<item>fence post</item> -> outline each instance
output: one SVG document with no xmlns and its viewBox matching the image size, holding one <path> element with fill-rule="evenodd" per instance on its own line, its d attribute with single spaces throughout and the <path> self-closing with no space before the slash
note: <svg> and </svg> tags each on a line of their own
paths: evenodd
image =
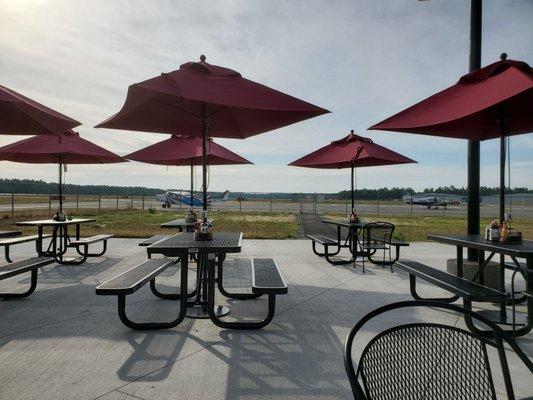
<svg viewBox="0 0 533 400">
<path fill-rule="evenodd" d="M 347 216 L 348 214 L 348 200 L 345 200 L 345 212 Z"/>
<path fill-rule="evenodd" d="M 272 212 L 272 193 L 270 193 L 270 198 L 269 211 Z"/>
<path fill-rule="evenodd" d="M 51 201 L 52 203 L 51 196 L 51 186 L 50 184 L 48 185 L 49 189 L 49 202 L 48 200 L 49 205 L 48 209 L 49 215 L 51 212 Z"/>
<path fill-rule="evenodd" d="M 145 196 L 143 192 L 142 199 L 142 209 L 145 210 Z"/>
<path fill-rule="evenodd" d="M 76 213 L 79 214 L 79 192 L 76 196 Z"/>
<path fill-rule="evenodd" d="M 377 214 L 379 218 L 380 212 L 380 206 L 379 191 L 376 192 L 377 202 Z"/>
<path fill-rule="evenodd" d="M 303 213 L 303 193 L 300 193 L 299 199 L 300 201 L 300 213 Z"/>
<path fill-rule="evenodd" d="M 410 214 L 412 218 L 413 215 L 413 197 L 411 193 L 410 200 Z"/>
<path fill-rule="evenodd" d="M 135 196 L 131 195 L 130 202 L 130 210 L 134 209 L 133 208 L 133 197 Z"/>
<path fill-rule="evenodd" d="M 101 210 L 101 193 L 99 193 L 98 196 L 98 211 L 100 214 Z"/>
<path fill-rule="evenodd" d="M 116 199 L 116 209 L 118 212 L 119 208 L 119 194 L 117 194 Z"/>
<path fill-rule="evenodd" d="M 238 200 L 239 202 L 239 212 L 242 212 L 242 193 L 240 193 L 239 196 Z"/>
</svg>

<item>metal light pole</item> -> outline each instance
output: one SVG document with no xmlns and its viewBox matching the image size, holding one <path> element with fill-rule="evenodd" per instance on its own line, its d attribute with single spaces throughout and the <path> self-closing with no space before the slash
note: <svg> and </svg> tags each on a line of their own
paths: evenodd
<svg viewBox="0 0 533 400">
<path fill-rule="evenodd" d="M 468 190 L 467 197 L 468 201 L 467 212 L 467 234 L 478 235 L 480 232 L 480 164 L 480 142 L 477 140 L 469 140 L 468 145 Z M 471 0 L 470 31 L 470 48 L 469 69 L 472 71 L 481 68 L 481 51 L 482 29 L 482 0 Z M 478 261 L 478 251 L 474 249 L 468 249 L 468 261 Z"/>
</svg>

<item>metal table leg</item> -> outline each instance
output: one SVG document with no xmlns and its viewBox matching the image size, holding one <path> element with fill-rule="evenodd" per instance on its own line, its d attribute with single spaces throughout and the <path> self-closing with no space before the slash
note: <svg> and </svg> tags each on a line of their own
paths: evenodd
<svg viewBox="0 0 533 400">
<path fill-rule="evenodd" d="M 197 288 L 198 290 L 196 296 L 195 301 L 187 307 L 187 317 L 192 318 L 205 319 L 209 319 L 208 304 L 208 264 L 210 259 L 214 259 L 215 255 L 200 251 L 198 252 L 197 271 Z M 222 316 L 228 314 L 230 310 L 228 307 L 217 305 L 214 310 L 215 316 Z"/>
</svg>

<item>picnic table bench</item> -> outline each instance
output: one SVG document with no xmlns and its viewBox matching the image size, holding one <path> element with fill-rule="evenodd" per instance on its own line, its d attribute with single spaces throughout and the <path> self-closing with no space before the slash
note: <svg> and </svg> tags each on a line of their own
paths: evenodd
<svg viewBox="0 0 533 400">
<path fill-rule="evenodd" d="M 0 238 L 4 238 L 17 236 L 21 236 L 22 234 L 22 232 L 20 231 L 4 231 L 0 230 Z"/>
<path fill-rule="evenodd" d="M 54 259 L 50 257 L 34 257 L 0 266 L 0 281 L 22 274 L 29 272 L 31 272 L 31 280 L 29 289 L 27 291 L 20 293 L 0 293 L 0 298 L 4 299 L 19 298 L 26 297 L 33 293 L 37 285 L 37 277 L 38 269 L 54 262 Z"/>
<path fill-rule="evenodd" d="M 88 257 L 98 257 L 103 255 L 107 250 L 107 241 L 115 235 L 109 234 L 102 234 L 84 238 L 78 239 L 70 241 L 68 246 L 76 248 L 76 250 L 81 256 L 81 258 L 70 261 L 64 262 L 67 264 L 81 264 L 85 262 Z M 89 245 L 93 244 L 103 242 L 103 247 L 101 253 L 89 253 Z"/>
<path fill-rule="evenodd" d="M 39 253 L 39 244 L 38 242 L 44 238 L 48 238 L 53 236 L 50 234 L 44 234 L 40 237 L 37 233 L 33 235 L 21 236 L 4 239 L 0 239 L 0 247 L 4 247 L 4 256 L 7 262 L 12 264 L 13 260 L 10 257 L 10 246 L 35 241 L 36 243 L 36 252 Z"/>
<path fill-rule="evenodd" d="M 160 235 L 155 235 L 149 238 L 144 240 L 139 243 L 139 246 L 144 247 L 146 247 L 158 242 L 161 240 L 168 238 L 171 235 L 165 234 L 158 234 Z"/>
<path fill-rule="evenodd" d="M 168 329 L 176 326 L 182 322 L 186 315 L 187 301 L 187 296 L 174 295 L 180 299 L 180 310 L 178 316 L 175 320 L 167 322 L 135 322 L 128 317 L 126 311 L 126 296 L 134 293 L 150 281 L 150 288 L 155 287 L 155 278 L 170 266 L 176 263 L 176 260 L 164 258 L 162 259 L 149 259 L 142 262 L 132 268 L 112 279 L 96 287 L 95 291 L 96 295 L 116 295 L 118 299 L 118 311 L 119 317 L 123 324 L 132 329 L 142 330 Z M 187 279 L 188 271 L 187 264 L 182 263 L 181 272 L 180 293 L 187 293 Z"/>
<path fill-rule="evenodd" d="M 235 322 L 223 321 L 215 312 L 215 290 L 214 267 L 211 262 L 211 266 L 208 270 L 208 312 L 211 319 L 217 326 L 227 329 L 260 329 L 268 325 L 272 320 L 275 314 L 276 296 L 282 294 L 286 294 L 288 291 L 287 285 L 284 280 L 275 261 L 269 258 L 257 258 L 252 260 L 252 294 L 256 296 L 268 295 L 268 308 L 266 317 L 262 321 L 242 322 Z"/>
<path fill-rule="evenodd" d="M 396 266 L 408 273 L 410 277 L 410 291 L 412 296 L 417 300 L 426 300 L 450 303 L 462 298 L 465 309 L 472 311 L 472 301 L 485 302 L 505 302 L 508 298 L 507 294 L 460 277 L 415 261 L 402 260 L 397 262 Z M 434 285 L 454 294 L 453 296 L 444 298 L 423 298 L 416 292 L 416 278 L 424 280 Z M 475 326 L 471 315 L 465 314 L 465 322 L 468 328 L 473 332 L 482 336 L 489 337 L 494 333 L 486 330 L 481 330 Z"/>
</svg>

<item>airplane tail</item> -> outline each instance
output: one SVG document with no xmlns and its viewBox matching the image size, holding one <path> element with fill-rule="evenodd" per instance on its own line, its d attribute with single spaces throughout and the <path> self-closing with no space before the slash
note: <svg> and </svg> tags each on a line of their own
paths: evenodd
<svg viewBox="0 0 533 400">
<path fill-rule="evenodd" d="M 224 201 L 226 201 L 229 197 L 230 192 L 231 191 L 227 190 L 222 194 L 221 200 Z"/>
</svg>

